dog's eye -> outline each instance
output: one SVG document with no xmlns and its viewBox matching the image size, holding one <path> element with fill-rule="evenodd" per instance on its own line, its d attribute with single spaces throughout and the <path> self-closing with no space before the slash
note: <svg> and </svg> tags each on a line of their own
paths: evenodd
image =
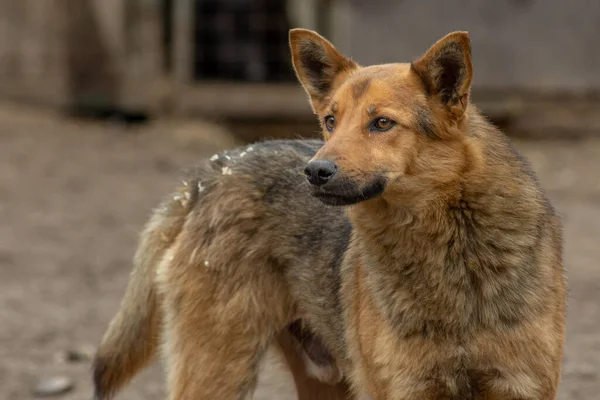
<svg viewBox="0 0 600 400">
<path fill-rule="evenodd" d="M 327 130 L 331 132 L 334 130 L 335 126 L 335 119 L 333 116 L 329 115 L 324 118 L 324 124 Z"/>
<path fill-rule="evenodd" d="M 372 130 L 379 131 L 386 131 L 388 130 L 395 125 L 395 122 L 388 118 L 383 117 L 379 117 L 381 118 L 378 118 L 373 121 L 371 126 Z"/>
</svg>

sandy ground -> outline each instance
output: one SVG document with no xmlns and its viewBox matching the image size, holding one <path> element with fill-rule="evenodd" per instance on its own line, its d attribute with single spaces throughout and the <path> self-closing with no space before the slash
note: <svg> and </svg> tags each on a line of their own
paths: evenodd
<svg viewBox="0 0 600 400">
<path fill-rule="evenodd" d="M 94 123 L 61 119 L 36 111 L 0 104 L 0 399 L 15 400 L 32 398 L 31 390 L 40 378 L 64 376 L 74 380 L 74 390 L 57 398 L 68 400 L 91 398 L 90 361 L 67 362 L 62 355 L 65 351 L 93 349 L 118 306 L 126 284 L 139 232 L 151 209 L 172 186 L 179 170 L 201 158 L 234 144 L 233 140 L 216 127 L 195 122 L 166 122 L 139 129 L 126 129 L 115 123 Z M 566 354 L 560 400 L 597 399 L 600 392 L 599 370 L 600 360 L 600 241 L 600 139 L 574 142 L 541 141 L 517 141 L 517 145 L 532 161 L 557 208 L 564 216 L 566 249 L 570 294 Z M 137 378 L 118 398 L 135 400 L 164 398 L 160 367 L 154 366 Z"/>
</svg>

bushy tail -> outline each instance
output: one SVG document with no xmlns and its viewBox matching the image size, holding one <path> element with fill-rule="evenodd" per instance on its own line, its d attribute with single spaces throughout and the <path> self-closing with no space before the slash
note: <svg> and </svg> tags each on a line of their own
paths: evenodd
<svg viewBox="0 0 600 400">
<path fill-rule="evenodd" d="M 181 197 L 177 197 L 159 208 L 152 217 L 142 235 L 140 243 L 134 259 L 134 267 L 120 309 L 110 324 L 97 351 L 93 364 L 93 377 L 96 400 L 106 400 L 110 398 L 139 372 L 153 360 L 159 343 L 161 331 L 161 314 L 158 296 L 154 283 L 157 268 L 167 250 L 181 231 L 185 218 L 195 199 L 187 197 L 185 201 L 178 201 Z"/>
</svg>

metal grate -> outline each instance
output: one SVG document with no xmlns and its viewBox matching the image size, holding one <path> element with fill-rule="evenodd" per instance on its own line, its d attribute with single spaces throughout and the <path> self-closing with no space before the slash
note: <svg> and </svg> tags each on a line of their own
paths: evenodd
<svg viewBox="0 0 600 400">
<path fill-rule="evenodd" d="M 263 82 L 294 81 L 287 40 L 289 25 L 286 12 L 286 2 L 282 0 L 194 0 L 194 79 L 199 80 L 217 80 Z"/>
</svg>

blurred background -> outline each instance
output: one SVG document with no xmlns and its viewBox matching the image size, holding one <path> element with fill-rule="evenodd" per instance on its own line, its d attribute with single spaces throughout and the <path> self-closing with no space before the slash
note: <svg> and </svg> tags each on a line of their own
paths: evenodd
<svg viewBox="0 0 600 400">
<path fill-rule="evenodd" d="M 316 136 L 319 129 L 293 73 L 287 43 L 287 30 L 294 27 L 314 28 L 329 39 L 345 54 L 364 64 L 413 60 L 438 39 L 453 30 L 468 30 L 471 34 L 475 72 L 472 97 L 481 110 L 510 135 L 520 150 L 530 159 L 565 222 L 565 252 L 570 288 L 567 340 L 560 400 L 597 399 L 600 392 L 600 121 L 600 2 L 589 0 L 249 0 L 0 0 L 0 399 L 27 399 L 43 395 L 64 399 L 90 399 L 90 357 L 119 304 L 125 288 L 138 235 L 151 210 L 176 183 L 179 170 L 222 149 L 260 139 Z M 161 370 L 157 365 L 140 376 L 119 398 L 136 400 L 164 398 Z"/>
</svg>

